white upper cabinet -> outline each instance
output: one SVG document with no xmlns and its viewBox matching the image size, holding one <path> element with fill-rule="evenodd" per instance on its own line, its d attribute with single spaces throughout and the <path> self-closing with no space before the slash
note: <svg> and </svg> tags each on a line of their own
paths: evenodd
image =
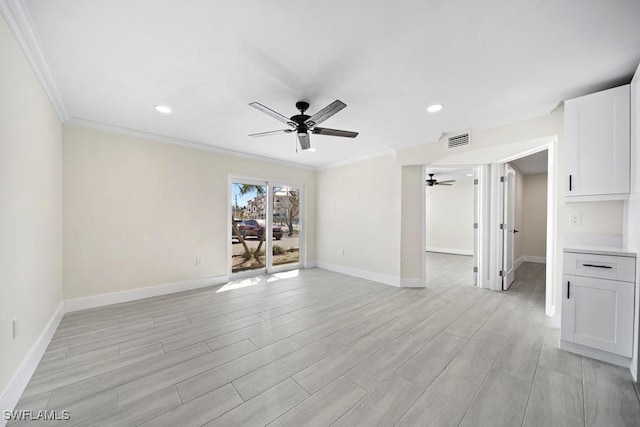
<svg viewBox="0 0 640 427">
<path fill-rule="evenodd" d="M 630 86 L 626 85 L 604 91 L 565 101 L 565 138 L 566 174 L 565 193 L 568 201 L 613 200 L 628 198 L 630 187 Z"/>
</svg>

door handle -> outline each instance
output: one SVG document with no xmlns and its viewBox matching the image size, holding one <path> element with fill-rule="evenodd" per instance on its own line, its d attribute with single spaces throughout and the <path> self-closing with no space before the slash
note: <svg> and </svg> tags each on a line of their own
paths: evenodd
<svg viewBox="0 0 640 427">
<path fill-rule="evenodd" d="M 569 178 L 569 191 L 572 191 L 572 176 L 570 173 Z"/>
<path fill-rule="evenodd" d="M 612 267 L 611 266 L 601 265 L 590 264 L 586 264 L 582 263 L 583 267 L 604 268 L 602 269 L 612 269 Z"/>
<path fill-rule="evenodd" d="M 517 233 L 520 231 L 518 230 L 514 229 L 515 230 L 512 232 Z"/>
<path fill-rule="evenodd" d="M 567 299 L 570 299 L 570 281 L 568 281 L 567 284 Z"/>
</svg>

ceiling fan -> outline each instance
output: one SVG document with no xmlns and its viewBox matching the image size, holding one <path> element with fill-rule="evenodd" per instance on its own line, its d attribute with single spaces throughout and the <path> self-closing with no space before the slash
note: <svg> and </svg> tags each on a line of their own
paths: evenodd
<svg viewBox="0 0 640 427">
<path fill-rule="evenodd" d="M 317 125 L 323 122 L 346 107 L 346 104 L 339 100 L 336 100 L 312 116 L 306 115 L 305 112 L 309 107 L 309 103 L 302 101 L 296 102 L 296 107 L 300 112 L 300 114 L 294 115 L 289 118 L 257 102 L 252 102 L 249 105 L 270 116 L 286 124 L 291 127 L 285 129 L 251 134 L 248 136 L 257 137 L 296 132 L 301 149 L 304 150 L 311 148 L 310 143 L 309 133 L 332 136 L 354 138 L 359 134 L 357 132 L 318 127 Z"/>
<path fill-rule="evenodd" d="M 453 183 L 457 181 L 455 180 L 438 181 L 437 179 L 433 179 L 435 174 L 431 173 L 427 175 L 429 175 L 429 179 L 425 180 L 428 186 L 441 185 L 453 185 Z"/>
</svg>

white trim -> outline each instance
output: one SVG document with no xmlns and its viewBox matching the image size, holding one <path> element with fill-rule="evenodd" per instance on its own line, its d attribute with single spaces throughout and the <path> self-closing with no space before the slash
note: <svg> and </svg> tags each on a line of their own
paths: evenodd
<svg viewBox="0 0 640 427">
<path fill-rule="evenodd" d="M 622 194 L 615 194 L 597 195 L 575 196 L 569 196 L 565 195 L 564 201 L 565 203 L 582 202 L 607 201 L 611 201 L 622 200 L 624 201 L 629 200 L 629 193 L 624 193 Z"/>
<path fill-rule="evenodd" d="M 523 262 L 525 262 L 525 256 L 523 255 L 516 260 L 514 264 L 514 270 L 516 270 L 520 267 Z"/>
<path fill-rule="evenodd" d="M 318 261 L 316 263 L 316 267 L 322 269 L 365 279 L 397 287 L 401 287 L 401 281 L 399 277 L 374 272 L 340 265 L 327 263 Z M 407 280 L 414 280 L 412 279 L 404 279 Z M 421 280 L 420 278 L 415 280 Z"/>
<path fill-rule="evenodd" d="M 182 281 L 117 292 L 97 295 L 68 300 L 64 300 L 64 306 L 65 312 L 70 312 L 136 300 L 186 291 L 217 285 L 225 283 L 229 281 L 229 275 L 222 275 L 206 278 Z"/>
<path fill-rule="evenodd" d="M 426 252 L 432 252 L 448 254 L 459 255 L 473 256 L 473 250 L 458 249 L 450 248 L 443 248 L 426 246 Z"/>
<path fill-rule="evenodd" d="M 560 315 L 556 315 L 555 306 L 556 305 L 552 305 L 549 310 L 545 312 L 547 316 L 551 318 L 548 324 L 547 325 L 553 328 L 560 330 L 561 328 L 561 317 Z"/>
<path fill-rule="evenodd" d="M 319 166 L 314 169 L 318 170 L 324 170 L 331 169 L 371 159 L 396 154 L 396 150 L 390 149 L 386 149 L 381 151 L 352 158 L 350 159 L 334 162 Z"/>
<path fill-rule="evenodd" d="M 47 324 L 27 355 L 0 397 L 0 410 L 13 410 L 18 402 L 28 383 L 36 369 L 52 338 L 64 314 L 64 302 L 60 303 Z M 0 418 L 0 425 L 4 425 L 6 421 Z"/>
<path fill-rule="evenodd" d="M 80 118 L 72 117 L 67 120 L 64 125 L 87 129 L 103 131 L 145 140 L 181 146 L 198 150 L 216 153 L 218 154 L 275 164 L 305 170 L 316 170 L 314 167 L 267 157 L 231 150 L 210 145 L 205 143 L 186 140 L 118 126 Z"/>
<path fill-rule="evenodd" d="M 545 257 L 535 256 L 525 255 L 522 257 L 524 262 L 530 262 L 537 263 L 546 264 L 547 258 Z"/>
<path fill-rule="evenodd" d="M 33 70 L 50 100 L 61 122 L 65 122 L 69 118 L 69 114 L 64 103 L 62 95 L 52 70 L 49 66 L 46 56 L 41 46 L 40 40 L 34 29 L 35 27 L 28 10 L 23 0 L 0 0 L 0 10 L 13 34 L 30 64 Z"/>
<path fill-rule="evenodd" d="M 423 279 L 419 278 L 403 278 L 401 281 L 401 287 L 418 288 L 422 288 L 426 287 L 425 281 Z"/>
</svg>

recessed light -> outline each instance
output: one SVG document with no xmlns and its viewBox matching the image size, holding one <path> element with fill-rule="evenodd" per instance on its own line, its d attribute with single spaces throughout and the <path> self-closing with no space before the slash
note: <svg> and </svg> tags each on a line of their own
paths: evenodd
<svg viewBox="0 0 640 427">
<path fill-rule="evenodd" d="M 436 113 L 442 110 L 443 109 L 443 105 L 441 104 L 432 104 L 427 107 L 427 111 L 430 113 Z"/>
<path fill-rule="evenodd" d="M 311 152 L 315 152 L 318 150 L 314 147 L 310 147 L 307 151 Z"/>
<path fill-rule="evenodd" d="M 157 111 L 164 114 L 169 114 L 173 111 L 172 110 L 170 107 L 163 105 L 155 105 L 154 107 L 156 111 Z"/>
<path fill-rule="evenodd" d="M 467 174 L 466 176 L 470 177 L 474 175 L 471 174 Z"/>
</svg>

